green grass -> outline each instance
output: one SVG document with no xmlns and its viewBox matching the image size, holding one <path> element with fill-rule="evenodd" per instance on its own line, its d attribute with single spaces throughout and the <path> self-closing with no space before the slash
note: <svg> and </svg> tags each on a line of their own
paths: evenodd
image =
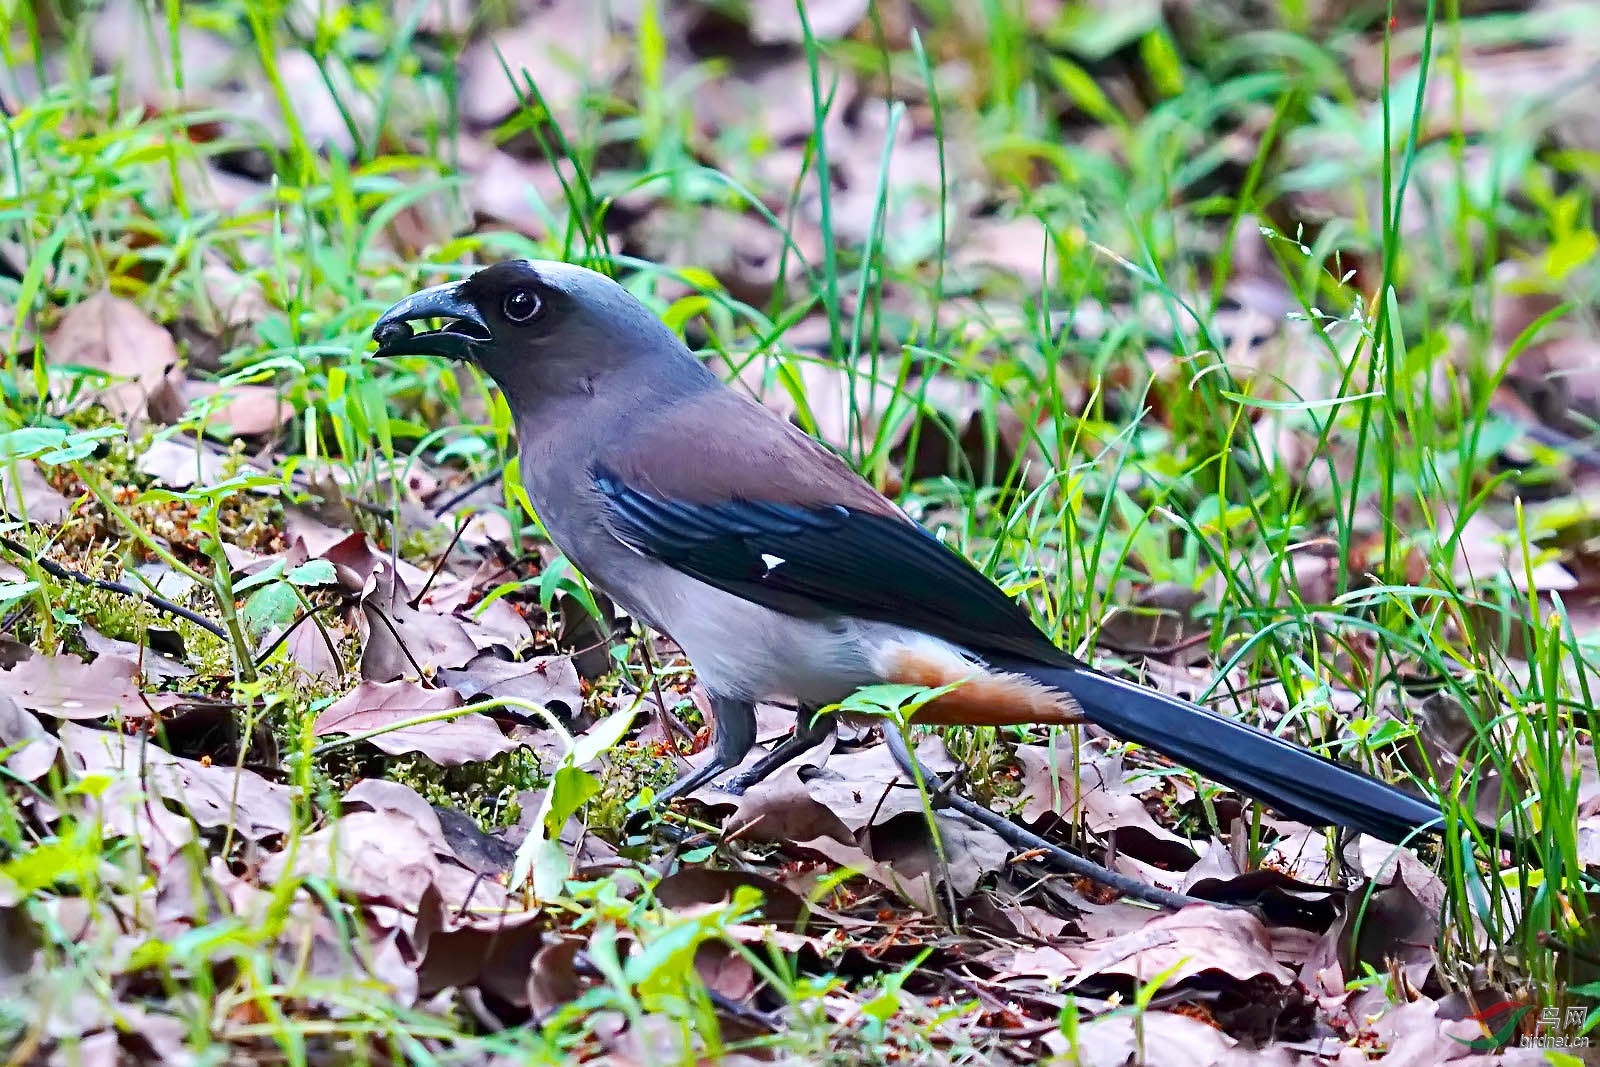
<svg viewBox="0 0 1600 1067">
<path fill-rule="evenodd" d="M 1110 27 L 1066 13 L 1037 33 L 1016 1 L 975 5 L 925 3 L 922 35 L 902 40 L 878 18 L 856 39 L 804 47 L 814 130 L 792 185 L 767 185 L 752 159 L 773 149 L 758 126 L 705 133 L 692 118 L 719 65 L 674 66 L 654 4 L 625 43 L 636 73 L 555 110 L 513 69 L 525 107 L 485 138 L 558 157 L 564 198 L 542 206 L 544 238 L 473 224 L 457 156 L 456 38 L 423 41 L 384 4 L 329 8 L 311 19 L 233 2 L 158 7 L 148 18 L 150 40 L 180 40 L 184 26 L 223 34 L 244 73 L 281 105 L 282 123 L 210 105 L 147 112 L 116 73 L 95 74 L 88 42 L 93 17 L 7 3 L 0 248 L 18 277 L 0 277 L 0 304 L 15 309 L 0 366 L 0 430 L 65 424 L 75 379 L 34 356 L 64 309 L 107 287 L 165 323 L 192 319 L 219 342 L 219 384 L 271 383 L 295 409 L 280 438 L 287 474 L 340 470 L 349 496 L 399 508 L 396 475 L 419 455 L 475 478 L 515 466 L 506 407 L 476 375 L 423 360 L 367 361 L 367 332 L 380 309 L 411 290 L 511 255 L 582 260 L 613 271 L 712 358 L 791 407 L 861 469 L 1028 603 L 1066 648 L 1091 650 L 1115 607 L 1155 583 L 1196 590 L 1214 701 L 1233 714 L 1258 715 L 1248 693 L 1278 685 L 1292 736 L 1337 738 L 1340 757 L 1446 797 L 1464 827 L 1437 851 L 1446 890 L 1441 971 L 1463 983 L 1473 966 L 1550 1006 L 1595 978 L 1594 882 L 1579 860 L 1571 758 L 1593 741 L 1596 634 L 1577 626 L 1559 595 L 1529 598 L 1534 561 L 1571 558 L 1594 527 L 1586 506 L 1547 498 L 1568 471 L 1548 449 L 1521 470 L 1494 461 L 1519 434 L 1489 403 L 1517 351 L 1578 314 L 1597 281 L 1590 157 L 1549 148 L 1546 101 L 1518 99 L 1493 129 L 1446 108 L 1420 136 L 1424 87 L 1485 93 L 1470 77 L 1475 46 L 1597 28 L 1584 14 L 1460 17 L 1449 3 L 1382 35 L 1355 23 L 1312 32 L 1286 3 L 1281 27 L 1233 33 L 1223 25 Z M 137 974 L 172 994 L 189 1040 L 202 1048 L 266 1048 L 297 1064 L 319 1053 L 455 1062 L 500 1049 L 550 1063 L 596 1045 L 606 1018 L 663 1019 L 678 1056 L 695 1039 L 717 1049 L 716 1011 L 692 965 L 696 944 L 729 942 L 797 1015 L 774 1042 L 796 1055 L 931 1053 L 925 1008 L 890 979 L 850 995 L 888 1011 L 844 1027 L 817 1007 L 844 980 L 797 971 L 792 957 L 725 934 L 751 905 L 685 918 L 602 882 L 572 886 L 552 926 L 635 939 L 643 952 L 592 958 L 597 984 L 539 1027 L 486 1035 L 465 1010 L 398 1009 L 378 983 L 331 989 L 272 949 L 294 924 L 285 886 L 256 923 L 204 922 L 174 942 L 136 933 Z M 19 808 L 29 787 L 11 781 L 0 804 L 0 887 L 19 886 L 50 958 L 49 997 L 101 996 L 115 936 L 81 938 L 55 915 L 67 900 L 97 905 L 142 886 L 143 859 L 70 815 L 41 834 Z M 664 218 L 747 211 L 784 237 L 771 291 L 737 297 L 693 259 L 654 264 L 606 236 L 606 222 L 644 192 Z M 302 797 L 299 835 L 316 827 L 350 768 L 310 758 L 309 694 L 290 691 L 237 640 L 217 643 L 218 691 L 270 719 Z M 981 202 L 1044 233 L 1042 286 L 962 262 L 960 242 Z M 1424 685 L 1456 706 L 1476 741 L 1459 767 L 1424 767 L 1411 717 L 1374 713 Z M 1254 351 L 1232 345 L 1225 288 L 1241 260 L 1294 311 L 1290 328 Z M 1475 785 L 1492 773 L 1511 782 L 1502 811 L 1534 844 L 1526 865 L 1487 869 L 1468 829 Z M 73 467 L 122 538 L 97 549 L 107 568 L 162 544 L 106 501 L 133 477 L 100 449 Z M 301 121 L 283 63 L 300 48 L 333 93 L 351 152 L 323 152 Z M 865 150 L 827 120 L 839 71 L 906 99 Z M 33 572 L 28 638 L 46 652 L 67 648 L 86 597 Z M 1508 529 L 1531 574 L 1458 574 L 1457 560 L 1474 515 Z M 1560 309 L 1509 340 L 1493 332 L 1504 261 Z M 228 211 L 210 202 L 203 165 L 260 153 L 277 177 Z M 936 167 L 911 188 L 887 164 L 893 132 L 915 122 L 941 135 Z M 258 289 L 268 310 L 252 330 L 218 331 L 225 309 L 207 265 Z M 1004 737 L 976 730 L 948 737 L 955 755 L 978 770 L 1005 765 Z M 201 568 L 212 616 L 237 627 L 227 567 Z M 1376 107 L 1351 68 L 1380 39 L 1388 59 Z M 320 900 L 361 946 L 359 909 L 324 886 Z M 44 1039 L 32 1020 L 0 1018 L 25 1053 Z M 1296 566 L 1320 544 L 1333 578 L 1302 581 Z M 501 506 L 519 535 L 538 532 L 508 487 Z M 1354 722 L 1333 710 L 1334 686 L 1363 698 Z M 851 200 L 816 175 L 847 165 Z M 570 575 L 547 589 L 546 604 L 584 591 Z M 215 527 L 222 502 L 185 494 Z M 637 653 L 619 673 L 649 684 Z M 207 412 L 196 406 L 180 426 L 203 431 Z M 172 66 L 159 84 L 184 92 Z"/>
</svg>

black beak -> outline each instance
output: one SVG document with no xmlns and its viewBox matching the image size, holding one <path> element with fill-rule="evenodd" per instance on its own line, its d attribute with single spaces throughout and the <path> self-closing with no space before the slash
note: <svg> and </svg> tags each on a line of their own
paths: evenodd
<svg viewBox="0 0 1600 1067">
<path fill-rule="evenodd" d="M 403 299 L 388 309 L 375 324 L 372 335 L 378 346 L 375 356 L 433 355 L 475 363 L 479 351 L 491 342 L 492 334 L 478 309 L 460 294 L 460 282 L 425 289 Z M 411 322 L 426 319 L 453 319 L 441 329 L 418 333 L 410 326 Z"/>
</svg>

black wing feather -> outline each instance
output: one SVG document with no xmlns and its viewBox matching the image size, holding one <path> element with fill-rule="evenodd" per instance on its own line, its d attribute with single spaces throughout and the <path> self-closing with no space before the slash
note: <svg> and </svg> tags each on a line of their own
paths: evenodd
<svg viewBox="0 0 1600 1067">
<path fill-rule="evenodd" d="M 610 504 L 608 520 L 613 533 L 631 547 L 727 592 L 787 613 L 799 615 L 839 614 L 892 622 L 927 632 L 982 654 L 1009 654 L 1065 667 L 1078 662 L 1057 648 L 1032 622 L 1025 610 L 960 555 L 911 521 L 839 506 L 813 507 L 742 500 L 704 504 L 662 499 L 628 485 L 608 470 L 595 471 L 596 486 Z M 769 567 L 764 555 L 783 561 Z"/>
</svg>

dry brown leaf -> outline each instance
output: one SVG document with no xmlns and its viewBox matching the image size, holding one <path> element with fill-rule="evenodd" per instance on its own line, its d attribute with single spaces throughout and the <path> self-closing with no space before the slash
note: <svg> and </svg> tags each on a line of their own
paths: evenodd
<svg viewBox="0 0 1600 1067">
<path fill-rule="evenodd" d="M 125 95 L 161 112 L 181 104 L 193 107 L 209 99 L 208 89 L 238 72 L 238 49 L 222 35 L 198 28 L 186 19 L 178 26 L 177 55 L 181 61 L 184 99 L 180 101 L 174 89 L 175 67 L 171 36 L 163 19 L 135 0 L 113 0 L 86 22 L 91 47 L 98 61 L 121 78 Z"/>
<path fill-rule="evenodd" d="M 1076 1041 L 1069 1045 L 1059 1031 L 1045 1035 L 1046 1047 L 1081 1067 L 1124 1067 L 1129 1064 L 1148 1064 L 1163 1067 L 1220 1067 L 1236 1042 L 1214 1028 L 1186 1015 L 1159 1011 L 1144 1011 L 1136 1015 L 1126 1012 L 1109 1013 L 1080 1025 Z M 1263 1062 L 1253 1055 L 1247 1062 Z"/>
<path fill-rule="evenodd" d="M 531 13 L 521 24 L 495 33 L 471 46 L 461 58 L 464 75 L 460 105 L 463 117 L 478 127 L 498 123 L 518 109 L 527 92 L 524 71 L 558 121 L 565 125 L 586 84 L 603 87 L 621 67 L 620 38 L 612 32 L 607 6 L 582 0 L 552 0 Z"/>
<path fill-rule="evenodd" d="M 187 394 L 193 399 L 217 398 L 209 402 L 210 413 L 205 430 L 223 437 L 258 437 L 277 430 L 294 415 L 294 408 L 278 389 L 260 384 L 232 384 L 224 391 L 214 384 L 190 380 L 186 385 Z"/>
<path fill-rule="evenodd" d="M 730 79 L 697 98 L 693 118 L 699 130 L 711 142 L 727 129 L 754 128 L 763 131 L 773 144 L 795 150 L 803 146 L 815 128 L 815 112 L 811 89 L 811 75 L 806 58 L 797 54 L 768 63 L 758 61 L 738 79 Z M 853 70 L 834 62 L 826 53 L 818 55 L 818 81 L 826 92 L 832 90 L 839 101 L 855 100 L 860 88 Z M 806 236 L 820 238 L 820 231 L 809 231 Z"/>
<path fill-rule="evenodd" d="M 504 569 L 487 560 L 470 575 L 447 577 L 441 573 L 418 601 L 417 607 L 422 610 L 455 616 L 480 649 L 499 646 L 512 651 L 520 650 L 533 640 L 531 625 L 506 596 L 498 597 L 486 604 L 479 599 L 494 588 L 493 582 L 504 579 Z"/>
<path fill-rule="evenodd" d="M 1013 752 L 1022 774 L 1022 794 L 1024 801 L 1020 814 L 1024 821 L 1033 823 L 1048 814 L 1058 814 L 1075 823 L 1082 815 L 1083 796 L 1094 791 L 1131 792 L 1122 766 L 1121 749 L 1106 753 L 1097 746 L 1074 746 L 1069 737 L 1062 736 L 1053 745 L 1018 745 Z"/>
<path fill-rule="evenodd" d="M 784 0 L 753 0 L 749 6 L 749 25 L 751 36 L 758 43 L 801 43 L 805 38 L 800 14 L 795 5 Z M 805 5 L 805 17 L 813 36 L 819 41 L 836 40 L 847 36 L 866 16 L 870 5 L 869 0 L 809 0 Z"/>
<path fill-rule="evenodd" d="M 136 680 L 139 668 L 134 660 L 115 656 L 101 656 L 89 665 L 73 653 L 52 656 L 35 656 L 8 671 L 0 672 L 0 695 L 8 695 L 25 708 L 60 719 L 145 718 L 151 711 L 140 695 Z"/>
<path fill-rule="evenodd" d="M 926 871 L 911 875 L 897 871 L 893 865 L 869 857 L 860 847 L 827 837 L 815 839 L 793 842 L 793 847 L 818 853 L 830 860 L 836 865 L 858 871 L 874 882 L 892 890 L 912 906 L 927 914 L 938 914 L 946 905 L 936 890 L 934 878 Z"/>
<path fill-rule="evenodd" d="M 550 218 L 560 218 L 565 203 L 565 194 L 560 175 L 552 164 L 541 160 L 522 160 L 478 138 L 461 136 L 457 142 L 462 171 L 468 176 L 466 195 L 473 212 L 532 237 L 544 237 Z"/>
<path fill-rule="evenodd" d="M 1530 570 L 1524 562 L 1520 535 L 1514 530 L 1501 526 L 1481 511 L 1475 511 L 1467 520 L 1460 533 L 1453 577 L 1465 587 L 1505 575 L 1516 589 L 1527 592 L 1530 579 Z M 1534 590 L 1541 592 L 1572 590 L 1578 583 L 1566 566 L 1552 559 L 1538 557 L 1531 568 L 1531 581 Z M 1447 524 L 1438 528 L 1448 531 L 1452 526 Z"/>
<path fill-rule="evenodd" d="M 463 706 L 459 694 L 450 689 L 427 689 L 408 681 L 383 682 L 363 681 L 319 715 L 313 727 L 314 736 L 361 733 L 386 727 L 414 718 Z M 468 713 L 448 719 L 395 729 L 368 739 L 371 744 L 390 754 L 417 752 L 436 763 L 448 766 L 490 759 L 518 747 L 488 716 L 478 713 Z"/>
<path fill-rule="evenodd" d="M 148 418 L 158 422 L 173 422 L 183 413 L 182 378 L 177 369 L 179 356 L 170 332 L 147 316 L 135 303 L 102 291 L 67 310 L 45 343 L 49 361 L 56 366 L 73 365 L 103 372 L 114 381 L 98 395 L 109 411 L 118 418 L 136 422 Z"/>
<path fill-rule="evenodd" d="M 428 573 L 406 560 L 377 549 L 362 531 L 348 532 L 325 525 L 294 509 L 286 509 L 284 539 L 293 551 L 297 542 L 308 558 L 323 558 L 334 564 L 343 587 L 349 592 L 362 592 L 380 569 L 398 574 L 401 587 L 397 599 L 406 600 L 410 588 L 420 589 L 427 581 Z M 383 575 L 384 595 L 388 595 L 388 575 Z"/>
<path fill-rule="evenodd" d="M 343 676 L 343 662 L 338 657 L 338 648 L 348 632 L 338 624 L 325 622 L 319 627 L 316 620 L 306 620 L 284 639 L 281 653 L 297 675 L 308 681 L 323 679 L 341 680 Z M 266 635 L 262 642 L 263 648 L 270 646 L 277 636 L 275 631 Z"/>
<path fill-rule="evenodd" d="M 190 677 L 195 673 L 190 667 L 175 658 L 148 646 L 143 647 L 133 642 L 110 637 L 87 625 L 80 627 L 79 634 L 87 649 L 97 657 L 96 662 L 105 657 L 134 662 L 146 681 L 158 681 Z"/>
<path fill-rule="evenodd" d="M 0 460 L 0 511 L 33 522 L 54 524 L 62 522 L 71 514 L 72 503 L 48 483 L 35 462 Z"/>
<path fill-rule="evenodd" d="M 488 697 L 515 698 L 546 706 L 559 715 L 570 717 L 583 709 L 583 696 L 579 677 L 570 656 L 561 655 L 540 657 L 524 662 L 511 662 L 483 652 L 460 669 L 444 669 L 438 672 L 437 681 L 456 690 L 463 698 Z"/>
<path fill-rule="evenodd" d="M 530 964 L 527 986 L 527 1002 L 541 1016 L 552 1013 L 576 1000 L 584 991 L 584 982 L 578 976 L 575 965 L 579 954 L 586 946 L 585 939 L 577 937 L 556 938 L 539 950 Z"/>
<path fill-rule="evenodd" d="M 425 995 L 442 989 L 478 987 L 511 1005 L 522 1007 L 529 1003 L 531 970 L 546 922 L 543 911 L 515 909 L 471 911 L 447 910 L 438 892 L 426 895 L 417 911 L 418 920 L 414 936 L 421 958 L 418 968 L 419 989 Z"/>
<path fill-rule="evenodd" d="M 206 446 L 192 437 L 177 436 L 156 439 L 142 452 L 138 460 L 138 469 L 164 486 L 177 489 L 186 489 L 197 484 L 206 485 L 216 484 L 230 477 L 230 458 Z M 237 474 L 260 475 L 261 471 L 248 467 L 239 467 Z"/>
<path fill-rule="evenodd" d="M 358 88 L 345 65 L 319 60 L 307 51 L 299 49 L 278 49 L 276 60 L 295 120 L 307 141 L 315 147 L 348 155 L 355 151 L 356 143 L 344 112 L 349 112 L 358 130 L 371 130 L 377 106 L 374 96 Z M 275 93 L 252 94 L 247 99 L 265 105 L 259 118 L 273 129 L 280 144 L 290 143 L 287 123 L 283 119 Z"/>
<path fill-rule="evenodd" d="M 408 786 L 379 779 L 365 779 L 350 788 L 343 799 L 344 811 L 368 810 L 401 816 L 413 823 L 413 832 L 427 841 L 440 863 L 432 882 L 444 906 L 454 913 L 500 911 L 510 906 L 508 894 L 496 879 L 510 870 L 515 849 L 501 842 L 493 862 L 485 863 L 485 851 L 477 842 L 488 837 L 469 819 L 448 809 L 434 807 Z M 473 834 L 477 840 L 467 841 L 464 830 Z"/>
<path fill-rule="evenodd" d="M 276 853 L 268 858 L 261 872 L 261 882 L 269 886 L 287 877 L 324 877 L 367 903 L 383 903 L 414 913 L 434 883 L 439 867 L 432 844 L 409 817 L 390 811 L 358 811 L 342 816 L 327 827 L 301 838 L 297 850 Z"/>
<path fill-rule="evenodd" d="M 361 663 L 362 676 L 371 681 L 384 682 L 430 675 L 439 669 L 461 667 L 478 655 L 478 647 L 461 622 L 453 617 L 411 607 L 407 602 L 408 592 L 393 579 L 386 566 L 367 581 L 361 604 L 366 631 Z"/>
<path fill-rule="evenodd" d="M 810 914 L 811 908 L 807 901 L 793 890 L 769 877 L 753 871 L 722 870 L 700 867 L 685 867 L 660 880 L 653 891 L 655 899 L 663 906 L 673 910 L 686 911 L 700 907 L 724 904 L 731 899 L 735 891 L 741 887 L 754 888 L 762 894 L 761 921 L 787 928 L 797 925 Z"/>
<path fill-rule="evenodd" d="M 9 752 L 3 763 L 10 772 L 27 781 L 37 781 L 51 768 L 60 749 L 60 743 L 44 729 L 38 720 L 9 697 L 0 693 L 0 751 Z"/>
<path fill-rule="evenodd" d="M 1072 986 L 1099 975 L 1117 975 L 1143 984 L 1161 975 L 1163 986 L 1174 986 L 1208 971 L 1218 971 L 1242 982 L 1265 977 L 1287 987 L 1296 976 L 1272 957 L 1272 941 L 1260 919 L 1246 911 L 1192 905 L 1176 913 L 1159 916 L 1137 930 L 1107 940 L 1088 943 L 1069 952 L 1079 970 L 1071 982 Z"/>
<path fill-rule="evenodd" d="M 970 232 L 961 243 L 952 260 L 952 266 L 959 270 L 988 269 L 1016 282 L 1025 296 L 1041 292 L 1047 279 L 1054 283 L 1059 277 L 1059 256 L 1052 238 L 1042 221 L 1030 214 L 1010 218 L 981 218 L 973 221 Z"/>
<path fill-rule="evenodd" d="M 81 770 L 136 776 L 143 771 L 145 789 L 183 808 L 201 827 L 231 826 L 235 832 L 255 841 L 288 832 L 292 825 L 292 792 L 288 787 L 270 782 L 251 771 L 220 765 L 213 765 L 172 755 L 145 738 L 64 723 L 59 734 L 64 749 Z"/>
<path fill-rule="evenodd" d="M 781 843 L 826 837 L 840 842 L 853 843 L 853 834 L 825 805 L 814 799 L 808 785 L 800 779 L 800 769 L 819 757 L 809 753 L 748 789 L 737 801 L 736 810 L 723 822 L 729 833 L 744 839 Z M 707 787 L 692 794 L 695 799 L 713 805 L 729 802 L 729 795 L 714 792 L 714 787 Z M 816 751 L 825 757 L 833 742 L 826 742 Z"/>
</svg>

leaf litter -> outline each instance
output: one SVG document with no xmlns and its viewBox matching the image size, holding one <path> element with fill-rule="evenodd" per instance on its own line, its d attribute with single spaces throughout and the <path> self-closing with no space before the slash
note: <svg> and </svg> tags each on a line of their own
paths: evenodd
<svg viewBox="0 0 1600 1067">
<path fill-rule="evenodd" d="M 109 636 L 84 623 L 72 651 L 43 650 L 0 674 L 0 748 L 18 780 L 66 786 L 24 797 L 31 833 L 106 835 L 139 852 L 155 880 L 113 879 L 109 911 L 68 891 L 70 863 L 46 873 L 11 863 L 0 876 L 0 988 L 46 1002 L 28 976 L 43 957 L 36 916 L 17 906 L 24 888 L 87 938 L 112 941 L 118 1020 L 80 995 L 49 1018 L 51 1040 L 84 1056 L 130 1052 L 182 1061 L 182 1028 L 158 990 L 155 942 L 235 922 L 264 931 L 270 974 L 295 991 L 295 1011 L 345 1012 L 338 983 L 364 983 L 407 1007 L 432 999 L 492 1026 L 547 1018 L 607 984 L 597 959 L 646 959 L 653 947 L 616 927 L 583 928 L 502 884 L 538 798 L 520 794 L 521 820 L 483 830 L 481 817 L 432 803 L 440 778 L 409 784 L 379 778 L 401 753 L 438 767 L 496 766 L 541 745 L 545 764 L 560 746 L 460 708 L 487 697 L 538 703 L 574 725 L 610 670 L 578 672 L 579 650 L 555 642 L 571 593 L 550 600 L 526 582 L 546 572 L 521 562 L 504 513 L 480 509 L 458 555 L 405 558 L 363 510 L 401 482 L 389 472 L 361 483 L 338 469 L 268 502 L 274 537 L 224 546 L 234 581 L 326 560 L 332 579 L 303 590 L 317 621 L 300 619 L 300 597 L 279 589 L 289 614 L 261 631 L 258 653 L 276 644 L 301 693 L 304 736 L 334 742 L 349 788 L 313 805 L 284 759 L 247 769 L 239 736 L 186 756 L 167 750 L 171 710 L 226 686 L 215 661 L 151 659 L 148 618 Z M 737 799 L 708 788 L 697 794 L 717 832 L 645 858 L 609 828 L 567 819 L 560 838 L 582 873 L 690 928 L 757 894 L 762 903 L 691 946 L 726 1032 L 775 1030 L 777 996 L 732 945 L 779 948 L 809 973 L 851 975 L 818 1001 L 835 1024 L 869 1033 L 874 990 L 922 953 L 899 1011 L 961 1003 L 927 1027 L 949 1047 L 995 1037 L 1001 1062 L 1071 1054 L 1084 1063 L 1449 1062 L 1482 1033 L 1451 1004 L 1434 955 L 1441 883 L 1411 852 L 1361 840 L 1335 853 L 1325 835 L 1273 818 L 1261 865 L 1243 862 L 1237 813 L 1138 755 L 1068 736 L 1012 749 L 996 799 L 1018 818 L 1150 882 L 1250 904 L 1254 912 L 1199 905 L 1169 916 L 1100 895 L 942 812 L 929 828 L 920 796 L 870 738 L 840 738 Z M 639 18 L 627 4 L 609 25 L 590 5 L 557 3 L 489 30 L 443 14 L 437 31 L 468 32 L 462 112 L 474 130 L 458 145 L 473 215 L 542 235 L 563 195 L 557 167 L 492 129 L 521 106 L 499 63 L 528 71 L 560 122 L 630 73 L 625 45 Z M 933 176 L 947 166 L 958 187 L 954 269 L 983 290 L 1035 289 L 1053 270 L 1055 233 L 1038 219 L 978 207 L 979 160 L 938 157 L 926 101 L 915 96 L 900 124 L 850 69 L 828 76 L 845 101 L 829 118 L 835 235 L 855 245 L 876 238 L 878 168 L 889 159 L 890 243 L 900 249 L 927 235 L 939 209 Z M 204 434 L 270 441 L 292 420 L 282 387 L 186 378 L 179 329 L 107 290 L 64 309 L 44 343 L 52 373 L 77 379 L 118 422 L 168 424 L 205 408 Z M 750 97 L 715 92 L 694 116 L 709 156 L 728 115 L 751 107 L 777 145 L 750 175 L 765 191 L 792 188 L 808 160 L 809 82 L 794 5 L 758 0 L 742 26 L 695 4 L 672 10 L 674 71 L 695 69 L 694 43 L 722 36 Z M 719 203 L 677 215 L 657 184 L 623 201 L 627 238 L 668 263 L 706 259 L 732 293 L 758 301 L 803 277 L 757 213 Z M 935 477 L 990 450 L 980 392 L 929 367 L 927 395 L 955 431 L 956 449 L 906 450 L 908 420 L 873 403 L 875 375 L 803 365 L 819 433 L 838 447 L 886 426 L 896 480 Z M 1453 579 L 1467 586 L 1504 578 L 1542 597 L 1593 594 L 1593 569 L 1526 552 L 1512 517 L 1505 509 L 1425 519 L 1458 535 Z M 1244 314 L 1223 321 L 1223 346 L 1267 397 L 1324 390 L 1302 327 Z M 1521 409 L 1556 423 L 1594 406 L 1582 374 L 1592 337 L 1529 347 L 1508 377 L 1524 396 L 1566 378 L 1562 395 Z M 240 463 L 192 438 L 145 439 L 128 480 L 182 490 L 223 481 Z M 310 53 L 284 54 L 291 109 L 314 145 L 350 155 L 353 134 Z M 77 486 L 30 459 L 3 473 L 7 510 L 70 526 Z M 238 101 L 220 59 L 233 53 L 226 38 L 182 27 L 189 105 Z M 595 1050 L 634 1060 L 682 1053 L 681 1038 L 618 1013 L 596 1013 Z M 225 321 L 249 329 L 273 312 L 263 288 L 224 266 L 210 287 Z M 407 531 L 447 527 L 430 509 L 461 487 L 459 474 L 443 464 L 404 486 Z M 1417 741 L 1431 764 L 1467 759 L 1461 709 L 1435 704 Z M 1600 784 L 1589 749 L 1577 765 L 1580 855 L 1600 865 Z M 844 0 L 809 8 L 810 31 L 822 40 L 864 40 L 868 4 Z M 1315 483 L 1303 426 L 1255 412 L 1295 478 Z M 130 70 L 129 91 L 157 111 L 175 107 L 156 72 L 172 64 L 157 33 L 149 71 Z M 808 190 L 787 217 L 806 257 L 822 255 L 822 202 Z M 1290 561 L 1297 594 L 1319 604 L 1331 569 L 1325 557 Z M 1226 280 L 1248 311 L 1285 297 L 1260 277 Z M 1017 322 L 990 321 L 974 344 L 990 353 L 1019 343 Z M 785 416 L 801 413 L 771 377 L 747 372 L 745 381 Z M 229 953 L 165 958 L 166 976 L 190 980 Z M 107 60 L 129 58 L 109 14 L 96 21 L 96 48 Z M 277 104 L 247 110 L 285 146 L 293 137 Z M 1070 1046 L 1055 1023 L 1069 990 L 1085 1019 Z M 167 542 L 200 566 L 204 538 L 177 524 Z M 1505 305 L 1495 315 L 1499 343 L 1508 347 L 1528 309 Z M 222 1021 L 220 1035 L 249 1048 L 249 1012 Z M 1008 460 L 1029 448 L 1021 420 L 1001 428 Z M 1351 986 L 1364 967 L 1391 976 L 1393 990 Z M 957 766 L 931 737 L 920 751 L 942 772 Z M 1495 74 L 1494 52 L 1472 52 L 1475 78 Z M 1290 144 L 1290 163 L 1324 152 L 1304 139 Z M 205 593 L 190 585 L 165 594 L 203 607 Z M 1329 203 L 1300 195 L 1300 215 L 1328 214 Z M 269 448 L 253 461 L 276 472 L 285 455 Z M 1125 1009 L 1142 990 L 1157 996 L 1149 1009 Z M 606 773 L 634 774 L 615 753 Z M 1090 331 L 1087 308 L 1066 329 Z"/>
</svg>

